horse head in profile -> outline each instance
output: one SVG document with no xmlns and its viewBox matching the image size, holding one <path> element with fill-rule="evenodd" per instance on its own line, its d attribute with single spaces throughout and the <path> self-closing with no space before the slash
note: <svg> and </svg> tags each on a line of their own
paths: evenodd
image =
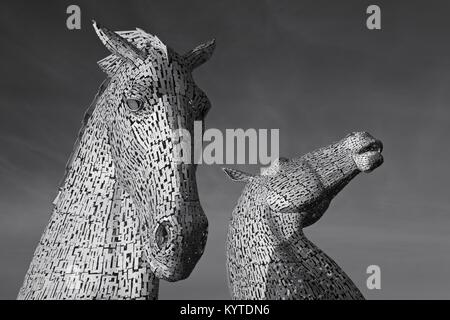
<svg viewBox="0 0 450 320">
<path fill-rule="evenodd" d="M 227 247 L 227 262 L 231 294 L 234 299 L 360 299 L 364 297 L 343 270 L 330 258 L 305 237 L 303 229 L 319 220 L 328 208 L 333 198 L 360 172 L 370 172 L 383 163 L 382 150 L 382 143 L 365 132 L 355 132 L 348 135 L 344 139 L 295 159 L 280 158 L 261 174 L 256 176 L 233 169 L 224 169 L 226 174 L 233 180 L 246 182 L 246 186 L 233 212 L 228 234 Z"/>
<path fill-rule="evenodd" d="M 50 299 L 157 298 L 158 279 L 177 281 L 188 277 L 203 253 L 207 237 L 208 222 L 200 203 L 197 189 L 195 161 L 177 162 L 178 129 L 194 132 L 194 121 L 202 121 L 210 108 L 210 103 L 204 92 L 195 83 L 191 72 L 211 57 L 215 46 L 214 40 L 201 45 L 185 54 L 179 54 L 164 44 L 157 37 L 140 30 L 114 32 L 94 22 L 94 30 L 111 54 L 99 62 L 99 66 L 108 76 L 86 114 L 80 134 L 66 168 L 66 173 L 54 204 L 52 216 L 37 248 L 19 295 L 20 299 Z M 77 286 L 70 285 L 72 279 L 76 279 Z"/>
</svg>

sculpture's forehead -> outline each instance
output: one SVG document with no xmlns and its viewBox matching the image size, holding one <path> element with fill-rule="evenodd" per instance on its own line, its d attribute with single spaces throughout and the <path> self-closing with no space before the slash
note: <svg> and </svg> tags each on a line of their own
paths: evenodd
<svg viewBox="0 0 450 320">
<path fill-rule="evenodd" d="M 146 66 L 162 70 L 171 68 L 183 73 L 188 73 L 187 69 L 184 65 L 184 57 L 166 45 L 157 37 L 147 33 L 140 29 L 136 30 L 128 31 L 119 31 L 117 32 L 121 37 L 126 39 L 139 49 L 147 53 L 147 57 L 145 61 Z"/>
<path fill-rule="evenodd" d="M 178 54 L 173 49 L 167 48 L 166 52 L 158 48 L 152 47 L 151 48 L 147 48 L 148 54 L 144 64 L 156 66 L 154 67 L 160 66 L 166 68 L 170 67 L 180 69 L 186 69 L 187 72 L 187 68 L 185 66 L 185 62 L 183 56 Z"/>
<path fill-rule="evenodd" d="M 170 58 L 166 58 L 159 55 L 148 56 L 144 63 L 137 68 L 129 65 L 129 69 L 126 71 L 131 82 L 131 87 L 135 90 L 139 91 L 148 89 L 149 88 L 158 88 L 158 91 L 162 94 L 172 95 L 176 94 L 191 95 L 198 90 L 191 73 L 189 69 L 185 66 L 183 58 L 174 52 L 174 55 L 170 54 Z"/>
</svg>

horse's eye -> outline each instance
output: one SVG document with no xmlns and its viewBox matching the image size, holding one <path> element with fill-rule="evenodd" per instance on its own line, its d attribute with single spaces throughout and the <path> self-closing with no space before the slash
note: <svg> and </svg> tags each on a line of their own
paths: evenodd
<svg viewBox="0 0 450 320">
<path fill-rule="evenodd" d="M 127 101 L 126 102 L 129 109 L 134 112 L 138 111 L 142 108 L 143 104 L 144 103 L 140 100 L 134 99 L 127 99 Z"/>
</svg>

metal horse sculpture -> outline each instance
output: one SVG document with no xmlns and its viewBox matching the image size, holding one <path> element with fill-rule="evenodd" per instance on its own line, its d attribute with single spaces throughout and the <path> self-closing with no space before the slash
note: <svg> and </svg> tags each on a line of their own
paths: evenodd
<svg viewBox="0 0 450 320">
<path fill-rule="evenodd" d="M 18 297 L 20 299 L 154 299 L 158 298 L 159 278 L 174 282 L 188 277 L 202 254 L 206 243 L 208 222 L 199 201 L 195 177 L 196 165 L 174 162 L 176 140 L 172 132 L 182 128 L 193 132 L 194 121 L 203 119 L 210 107 L 207 97 L 194 83 L 192 71 L 211 57 L 215 45 L 213 41 L 204 44 L 183 55 L 179 55 L 162 43 L 158 38 L 139 29 L 133 31 L 113 32 L 94 23 L 96 32 L 103 43 L 112 54 L 98 63 L 108 76 L 87 112 L 75 147 L 66 169 L 66 174 L 54 204 L 53 214 L 36 250 Z"/>
<path fill-rule="evenodd" d="M 341 141 L 307 154 L 300 158 L 289 160 L 282 158 L 277 161 L 260 176 L 255 176 L 236 170 L 224 169 L 228 176 L 235 181 L 243 181 L 247 183 L 233 213 L 228 233 L 227 248 L 227 263 L 230 290 L 233 299 L 365 299 L 352 281 L 334 261 L 305 237 L 303 229 L 317 221 L 324 214 L 333 198 L 360 172 L 370 172 L 383 163 L 382 144 L 366 132 L 357 132 L 349 135 Z"/>
</svg>

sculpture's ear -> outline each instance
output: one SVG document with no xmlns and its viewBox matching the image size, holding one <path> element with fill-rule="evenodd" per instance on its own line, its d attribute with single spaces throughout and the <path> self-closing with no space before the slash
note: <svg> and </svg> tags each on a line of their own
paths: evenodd
<svg viewBox="0 0 450 320">
<path fill-rule="evenodd" d="M 246 173 L 242 171 L 237 170 L 228 168 L 222 168 L 222 169 L 229 178 L 234 181 L 241 181 L 246 182 L 252 179 L 254 176 L 250 174 Z"/>
<path fill-rule="evenodd" d="M 209 41 L 198 46 L 185 54 L 184 55 L 185 60 L 187 65 L 190 70 L 192 70 L 209 60 L 213 53 L 215 48 L 215 39 L 213 39 Z"/>
<path fill-rule="evenodd" d="M 136 65 L 145 60 L 146 54 L 122 37 L 115 32 L 111 31 L 105 27 L 100 25 L 93 21 L 93 26 L 99 38 L 109 51 L 115 55 Z"/>
</svg>

